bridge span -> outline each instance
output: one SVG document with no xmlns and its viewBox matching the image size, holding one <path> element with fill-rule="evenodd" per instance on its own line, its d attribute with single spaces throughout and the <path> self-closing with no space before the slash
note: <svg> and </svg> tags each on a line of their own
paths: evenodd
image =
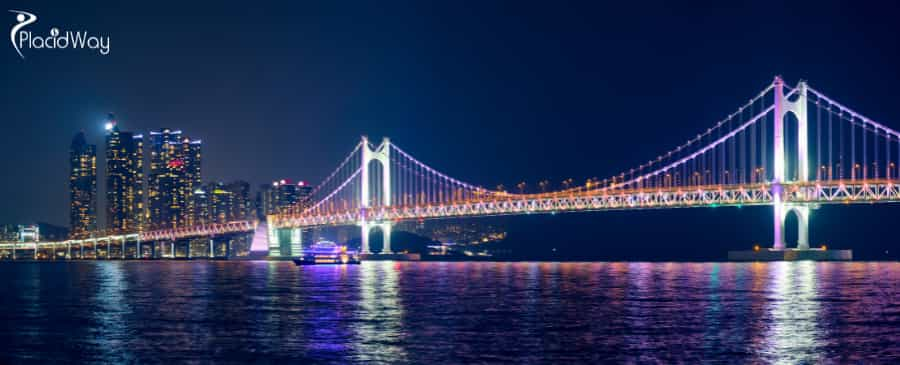
<svg viewBox="0 0 900 365">
<path fill-rule="evenodd" d="M 885 203 L 900 201 L 900 165 L 900 133 L 837 102 L 802 81 L 791 88 L 778 76 L 772 82 L 729 115 L 683 143 L 640 164 L 602 180 L 591 179 L 577 186 L 566 180 L 561 189 L 548 192 L 544 183 L 540 193 L 525 193 L 523 183 L 517 193 L 499 189 L 488 189 L 458 180 L 421 162 L 386 138 L 377 147 L 364 137 L 330 175 L 314 190 L 309 204 L 303 208 L 268 217 L 271 246 L 280 246 L 279 237 L 292 237 L 291 241 L 299 241 L 301 230 L 313 227 L 355 225 L 361 228 L 362 252 L 369 253 L 368 235 L 377 226 L 384 235 L 383 253 L 391 253 L 391 226 L 400 221 L 444 218 L 563 212 L 758 205 L 772 206 L 774 211 L 772 250 L 784 250 L 787 246 L 784 235 L 785 217 L 795 213 L 799 222 L 796 249 L 809 250 L 809 226 L 813 210 L 824 204 Z"/>
<path fill-rule="evenodd" d="M 162 259 L 225 258 L 234 257 L 235 248 L 245 246 L 249 249 L 250 240 L 258 225 L 256 221 L 237 221 L 221 224 L 213 224 L 175 229 L 156 230 L 136 233 L 103 235 L 98 233 L 86 238 L 57 241 L 33 242 L 0 242 L 0 259 L 14 260 L 101 259 Z"/>
<path fill-rule="evenodd" d="M 524 182 L 517 192 L 480 187 L 452 177 L 421 162 L 386 138 L 376 147 L 364 136 L 331 174 L 312 191 L 308 201 L 286 212 L 269 216 L 265 225 L 249 221 L 97 237 L 59 242 L 25 243 L 0 243 L 0 257 L 18 257 L 17 252 L 30 249 L 36 258 L 49 249 L 53 258 L 85 258 L 93 251 L 93 258 L 192 258 L 198 251 L 196 244 L 205 242 L 206 257 L 229 256 L 231 250 L 228 236 L 261 233 L 271 257 L 297 256 L 302 253 L 302 230 L 327 226 L 359 226 L 362 240 L 362 253 L 370 255 L 369 232 L 378 227 L 385 238 L 381 253 L 390 254 L 392 225 L 409 220 L 568 212 L 764 205 L 773 207 L 772 250 L 785 250 L 784 223 L 790 213 L 798 217 L 798 238 L 795 249 L 809 251 L 809 227 L 814 209 L 827 204 L 890 203 L 900 201 L 900 133 L 857 112 L 832 99 L 801 81 L 791 88 L 778 76 L 766 87 L 721 120 L 681 144 L 642 163 L 601 180 L 591 178 L 581 185 L 565 180 L 560 189 L 548 191 L 548 184 L 540 183 L 541 192 L 525 192 Z"/>
</svg>

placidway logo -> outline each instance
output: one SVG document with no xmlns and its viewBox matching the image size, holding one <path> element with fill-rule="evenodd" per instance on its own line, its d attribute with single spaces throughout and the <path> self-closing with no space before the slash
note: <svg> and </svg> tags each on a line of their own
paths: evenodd
<svg viewBox="0 0 900 365">
<path fill-rule="evenodd" d="M 102 55 L 107 55 L 110 51 L 110 37 L 92 35 L 87 31 L 68 31 L 62 32 L 56 27 L 50 28 L 48 36 L 33 35 L 30 31 L 23 30 L 23 28 L 37 21 L 37 16 L 28 12 L 17 10 L 10 10 L 8 11 L 15 14 L 16 23 L 12 28 L 10 34 L 10 40 L 14 48 L 21 58 L 25 58 L 22 52 L 23 48 L 36 49 L 87 49 L 96 50 Z"/>
</svg>

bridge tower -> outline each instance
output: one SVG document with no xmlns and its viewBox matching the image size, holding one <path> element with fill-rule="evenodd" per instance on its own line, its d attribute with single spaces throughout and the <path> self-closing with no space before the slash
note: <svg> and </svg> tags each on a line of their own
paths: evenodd
<svg viewBox="0 0 900 365">
<path fill-rule="evenodd" d="M 370 222 L 366 220 L 366 211 L 371 205 L 369 179 L 370 174 L 369 167 L 370 162 L 374 160 L 379 162 L 382 167 L 382 177 L 381 206 L 386 207 L 391 206 L 391 186 L 390 139 L 385 137 L 380 145 L 373 149 L 369 147 L 370 145 L 366 136 L 363 136 L 361 150 L 362 155 L 361 164 L 361 194 L 362 214 L 360 223 L 361 231 L 362 253 L 367 254 L 371 253 L 369 247 L 369 235 L 371 228 L 378 227 L 382 230 L 384 245 L 381 254 L 391 254 L 391 248 L 390 241 L 392 224 L 389 222 Z"/>
<path fill-rule="evenodd" d="M 784 227 L 787 215 L 792 211 L 798 216 L 798 249 L 809 249 L 808 230 L 810 215 L 810 208 L 807 204 L 785 203 L 783 198 L 784 190 L 782 183 L 789 182 L 807 182 L 809 175 L 808 132 L 807 115 L 807 86 L 805 80 L 799 83 L 797 91 L 797 98 L 791 102 L 784 93 L 784 81 L 777 75 L 773 83 L 774 87 L 774 167 L 772 185 L 772 191 L 774 202 L 774 249 L 779 250 L 785 249 Z M 788 165 L 785 155 L 785 142 L 784 138 L 787 113 L 793 113 L 798 122 L 797 135 L 797 170 L 796 181 L 787 175 Z"/>
</svg>

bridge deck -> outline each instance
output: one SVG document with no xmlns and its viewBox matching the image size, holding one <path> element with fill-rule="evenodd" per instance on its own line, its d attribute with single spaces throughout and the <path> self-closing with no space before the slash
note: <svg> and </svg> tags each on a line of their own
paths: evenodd
<svg viewBox="0 0 900 365">
<path fill-rule="evenodd" d="M 623 210 L 758 205 L 770 205 L 774 203 L 773 184 L 760 184 L 732 185 L 710 185 L 674 188 L 574 191 L 562 193 L 534 194 L 510 194 L 493 199 L 470 200 L 437 205 L 392 206 L 350 210 L 318 215 L 285 215 L 269 217 L 275 228 L 298 228 L 328 225 L 354 225 L 361 221 L 397 221 L 442 218 L 585 211 Z M 868 179 L 864 180 L 837 180 L 780 184 L 783 202 L 798 204 L 875 203 L 900 202 L 900 181 L 891 179 Z"/>
</svg>

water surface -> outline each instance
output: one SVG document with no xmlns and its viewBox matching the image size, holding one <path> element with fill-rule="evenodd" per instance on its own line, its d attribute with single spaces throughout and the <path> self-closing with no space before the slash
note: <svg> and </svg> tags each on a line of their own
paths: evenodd
<svg viewBox="0 0 900 365">
<path fill-rule="evenodd" d="M 298 268 L 287 262 L 120 262 L 0 263 L 0 276 L 6 286 L 0 299 L 0 317 L 5 325 L 0 330 L 0 362 L 81 363 L 263 362 L 388 363 L 456 363 L 695 362 L 702 359 L 734 363 L 900 362 L 900 263 L 503 263 L 367 262 L 357 266 L 319 266 Z"/>
</svg>

